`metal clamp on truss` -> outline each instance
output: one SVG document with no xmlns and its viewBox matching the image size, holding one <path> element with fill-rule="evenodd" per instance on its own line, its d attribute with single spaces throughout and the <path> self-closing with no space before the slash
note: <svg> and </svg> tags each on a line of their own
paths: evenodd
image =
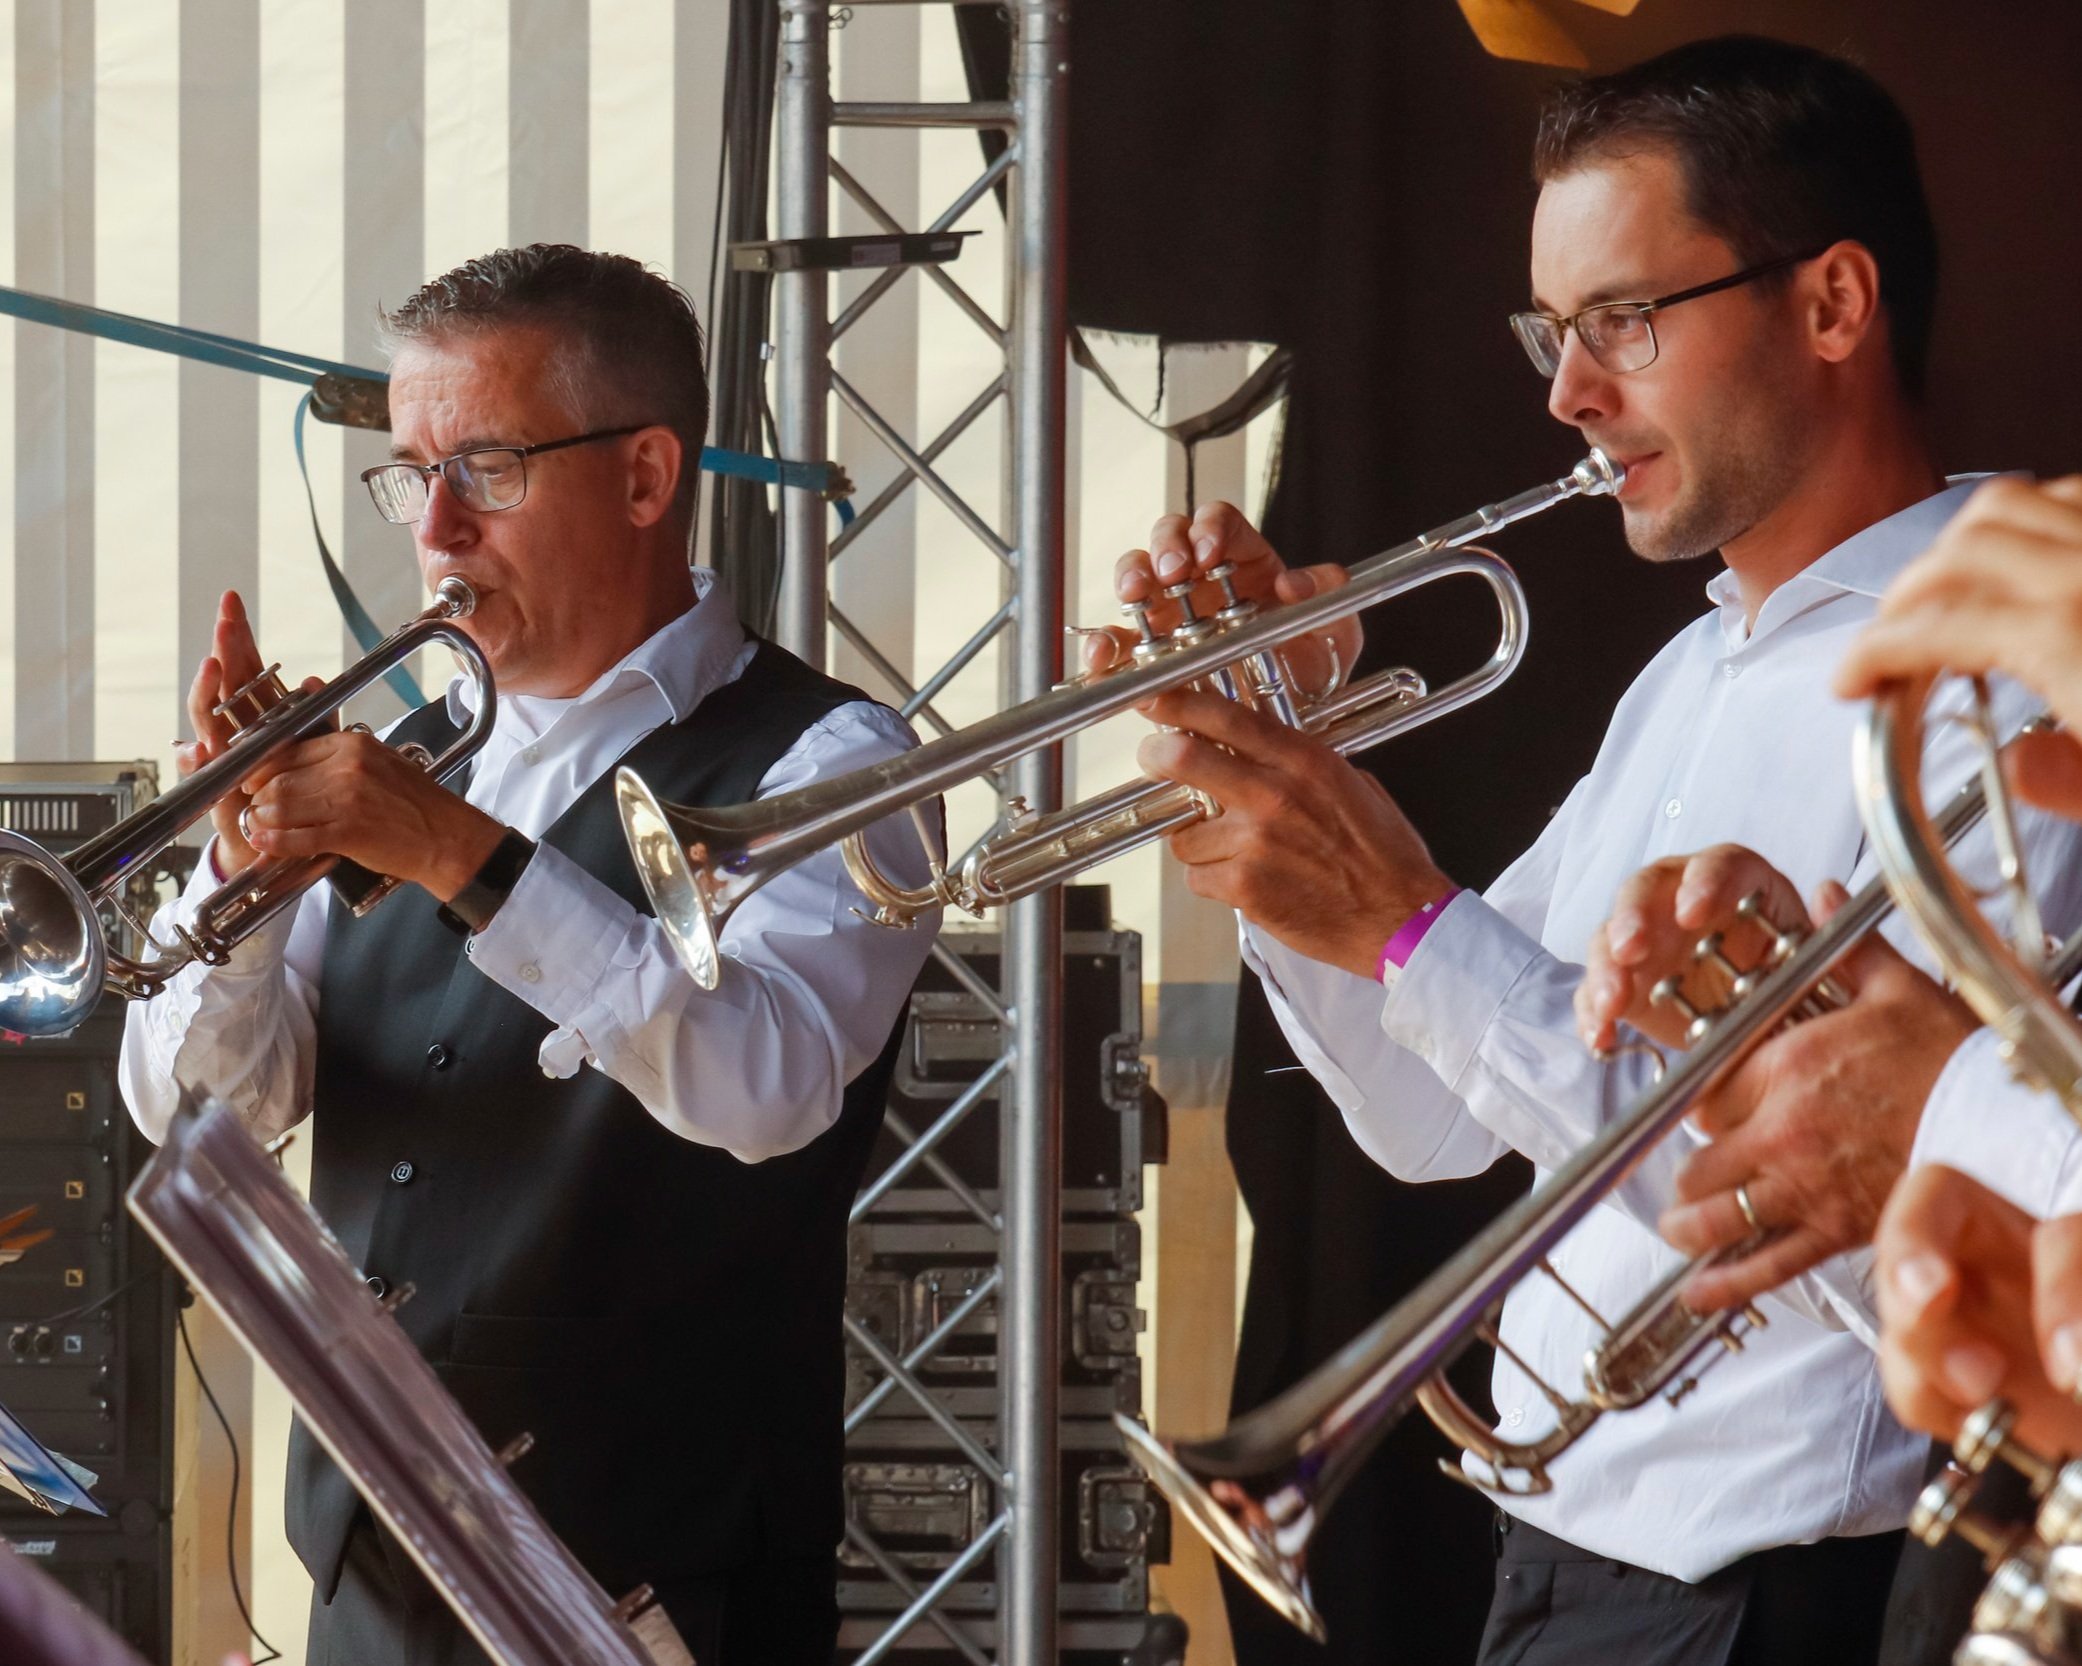
<svg viewBox="0 0 2082 1666">
<path fill-rule="evenodd" d="M 979 234 L 974 231 L 933 230 L 922 232 L 901 232 L 737 242 L 728 245 L 732 270 L 759 272 L 810 271 L 840 271 L 922 265 L 940 265 L 958 258 L 965 239 Z"/>
<path fill-rule="evenodd" d="M 390 423 L 386 380 L 372 376 L 328 372 L 317 375 L 312 384 L 310 414 L 317 419 L 332 425 L 388 432 Z"/>
</svg>

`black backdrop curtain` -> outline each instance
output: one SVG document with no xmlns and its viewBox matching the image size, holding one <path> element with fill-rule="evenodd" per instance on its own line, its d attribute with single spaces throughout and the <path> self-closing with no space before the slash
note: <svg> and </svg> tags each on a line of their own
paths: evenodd
<svg viewBox="0 0 2082 1666">
<path fill-rule="evenodd" d="M 1292 345 L 1299 359 L 1270 531 L 1291 561 L 1351 560 L 1563 469 L 1580 453 L 1503 324 L 1525 297 L 1531 113 L 1554 72 L 1488 59 L 1448 0 L 1073 0 L 1071 301 L 1077 323 L 1191 341 L 1258 339 Z M 2069 385 L 2082 364 L 2081 208 L 2082 126 L 2072 94 L 2082 67 L 2082 9 L 2069 0 L 2019 0 L 1997 9 L 1939 0 L 1644 0 L 1630 20 L 1553 0 L 1603 69 L 1705 34 L 1754 29 L 1853 54 L 1897 92 L 1915 120 L 1946 252 L 1931 412 L 1948 468 L 2082 469 L 2082 410 Z M 1568 505 L 1502 540 L 1528 589 L 1534 624 L 1525 665 L 1504 692 L 1369 759 L 1463 881 L 1484 884 L 1529 842 L 1591 758 L 1611 704 L 1658 644 L 1701 608 L 1708 563 L 1648 569 L 1626 554 L 1609 505 Z M 1238 1410 L 1264 1402 L 1350 1337 L 1522 1187 L 1522 1168 L 1445 1186 L 1402 1187 L 1370 1165 L 1304 1075 L 1268 1073 L 1291 1060 L 1249 979 L 1241 1000 L 1228 1140 L 1257 1231 L 1235 1397 Z M 1322 1652 L 1232 1587 L 1230 1606 L 1242 1662 L 1448 1662 L 1471 1657 L 1489 1587 L 1488 1505 L 1437 1477 L 1429 1427 L 1404 1429 L 1341 1503 L 1317 1542 L 1317 1585 L 1333 1642 Z M 1438 586 L 1371 623 L 1372 652 L 1404 658 L 1437 679 L 1474 663 L 1488 648 L 1487 604 L 1459 585 Z M 1002 55 L 972 52 L 976 73 L 1002 75 Z"/>
</svg>

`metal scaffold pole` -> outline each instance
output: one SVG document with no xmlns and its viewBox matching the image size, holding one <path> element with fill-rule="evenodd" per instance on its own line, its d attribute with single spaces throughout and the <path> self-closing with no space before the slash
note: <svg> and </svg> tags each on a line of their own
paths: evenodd
<svg viewBox="0 0 2082 1666">
<path fill-rule="evenodd" d="M 1057 1064 L 1062 1023 L 1062 900 L 1052 888 L 1014 904 L 1006 923 L 1005 962 L 1017 1047 L 1001 1151 L 1005 1213 L 1004 1444 L 1012 1521 L 1003 1579 L 1002 1666 L 1046 1666 L 1055 1659 L 1059 1499 L 1058 1388 L 1063 1353 L 1059 1302 L 1062 1090 Z M 1063 612 L 1067 273 L 1065 203 L 1068 10 L 1065 0 L 1022 0 L 1016 14 L 1012 88 L 1019 156 L 1012 196 L 1011 481 L 1016 567 L 1015 695 L 1022 702 L 1045 693 L 1061 674 Z M 1037 813 L 1059 808 L 1062 790 L 1061 752 L 1051 748 L 1031 754 L 1013 767 L 1015 791 Z"/>
<path fill-rule="evenodd" d="M 934 437 L 911 436 L 833 361 L 834 349 L 906 275 L 900 266 L 881 270 L 832 316 L 828 275 L 816 269 L 777 273 L 774 300 L 774 408 L 780 454 L 813 461 L 829 456 L 828 403 L 834 396 L 896 463 L 895 477 L 834 535 L 827 505 L 813 490 L 784 490 L 777 638 L 814 665 L 826 661 L 826 627 L 858 653 L 904 716 L 931 733 L 951 727 L 936 705 L 955 678 L 998 648 L 1004 696 L 1026 701 L 1061 677 L 1065 546 L 1067 0 L 1012 0 L 1013 56 L 1009 98 L 938 102 L 833 95 L 832 30 L 851 14 L 830 0 L 781 0 L 782 60 L 776 94 L 776 235 L 785 240 L 828 235 L 833 188 L 881 234 L 909 230 L 831 143 L 847 128 L 1000 131 L 1007 141 L 924 229 L 942 233 L 1006 188 L 1004 323 L 963 284 L 963 269 L 925 262 L 915 269 L 991 342 L 990 377 Z M 1059 891 L 1019 901 L 1005 917 L 999 989 L 993 990 L 943 941 L 937 965 L 999 1022 L 999 1056 L 932 1128 L 918 1134 L 893 1117 L 889 1126 L 906 1153 L 855 1202 L 856 1224 L 914 1167 L 940 1175 L 952 1208 L 993 1234 L 997 1266 L 901 1357 L 850 1316 L 849 1345 L 874 1363 L 881 1385 L 848 1413 L 849 1438 L 900 1400 L 992 1494 L 960 1550 L 907 1564 L 873 1517 L 848 1520 L 846 1555 L 882 1574 L 892 1601 L 841 1641 L 845 1658 L 869 1666 L 917 1648 L 951 1648 L 972 1666 L 1053 1666 L 1058 1652 L 1062 1544 L 1063 1202 L 1062 1140 L 1063 926 Z M 827 588 L 833 563 L 860 560 L 861 537 L 912 489 L 935 500 L 1004 580 L 998 608 L 931 674 L 909 678 L 910 644 L 883 649 Z M 931 1374 L 942 1350 L 995 1301 L 996 1405 L 961 1415 L 948 1407 Z M 931 1145 L 994 1092 L 999 1096 L 997 1199 L 956 1182 Z M 996 518 L 957 491 L 942 456 L 1003 401 L 1003 508 Z M 998 783 L 1007 816 L 1057 808 L 1063 787 L 1060 754 L 1054 748 L 1013 764 Z M 851 0 L 877 9 L 911 0 Z"/>
<path fill-rule="evenodd" d="M 830 94 L 830 0 L 782 0 L 781 68 L 776 89 L 776 229 L 782 240 L 823 237 L 828 225 Z M 813 460 L 826 458 L 831 341 L 827 273 L 819 266 L 778 273 L 774 285 L 775 429 L 781 456 Z M 828 506 L 818 490 L 783 486 L 779 491 L 781 564 L 774 630 L 779 644 L 814 666 L 824 664 L 827 614 Z"/>
</svg>

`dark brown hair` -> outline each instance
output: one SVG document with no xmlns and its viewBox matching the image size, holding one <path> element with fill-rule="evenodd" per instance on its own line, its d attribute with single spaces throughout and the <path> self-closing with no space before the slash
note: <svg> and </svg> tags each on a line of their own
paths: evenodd
<svg viewBox="0 0 2082 1666">
<path fill-rule="evenodd" d="M 1542 184 L 1581 167 L 1645 150 L 1667 150 L 1679 160 L 1692 216 L 1728 243 L 1744 267 L 1846 239 L 1865 245 L 1878 266 L 1895 368 L 1905 393 L 1918 398 L 1923 391 L 1938 279 L 1937 239 L 1918 166 L 1913 130 L 1896 101 L 1868 73 L 1843 59 L 1793 44 L 1754 36 L 1728 36 L 1691 43 L 1614 74 L 1577 80 L 1553 93 L 1542 113 L 1534 153 L 1534 176 Z"/>
</svg>

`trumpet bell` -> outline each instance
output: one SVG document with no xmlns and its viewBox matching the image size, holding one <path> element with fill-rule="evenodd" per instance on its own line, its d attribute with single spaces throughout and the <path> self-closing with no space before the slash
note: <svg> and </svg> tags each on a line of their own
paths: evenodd
<svg viewBox="0 0 2082 1666">
<path fill-rule="evenodd" d="M 107 968 L 107 949 L 94 903 L 66 865 L 30 839 L 0 830 L 0 1010 L 12 1032 L 33 1037 L 62 1035 L 77 1027 L 98 1002 Z"/>
<path fill-rule="evenodd" d="M 721 955 L 709 875 L 709 846 L 683 812 L 676 827 L 674 815 L 634 771 L 625 766 L 616 770 L 615 785 L 617 808 L 636 870 L 656 915 L 684 966 L 702 989 L 713 990 L 719 985 Z"/>
<path fill-rule="evenodd" d="M 1320 1644 L 1328 1639 L 1325 1625 L 1313 1603 L 1304 1567 L 1305 1549 L 1314 1524 L 1314 1510 L 1304 1508 L 1291 1523 L 1276 1523 L 1243 1482 L 1213 1483 L 1231 1488 L 1234 1497 L 1226 1502 L 1186 1465 L 1173 1443 L 1160 1439 L 1141 1423 L 1116 1412 L 1114 1422 L 1130 1454 L 1143 1467 L 1176 1511 L 1180 1511 L 1229 1567 L 1284 1618 Z"/>
</svg>

